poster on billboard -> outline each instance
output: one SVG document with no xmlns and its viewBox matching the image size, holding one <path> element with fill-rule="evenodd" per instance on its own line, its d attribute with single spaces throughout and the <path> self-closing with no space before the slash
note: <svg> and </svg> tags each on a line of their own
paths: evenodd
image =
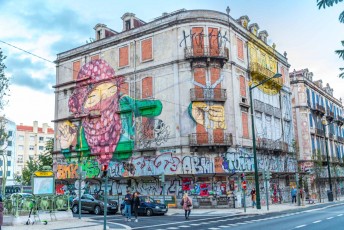
<svg viewBox="0 0 344 230">
<path fill-rule="evenodd" d="M 51 195 L 55 194 L 55 184 L 54 177 L 32 177 L 33 193 L 35 195 Z"/>
</svg>

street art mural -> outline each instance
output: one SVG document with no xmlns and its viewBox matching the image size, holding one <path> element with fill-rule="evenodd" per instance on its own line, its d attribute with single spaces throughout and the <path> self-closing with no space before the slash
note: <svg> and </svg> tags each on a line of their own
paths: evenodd
<svg viewBox="0 0 344 230">
<path fill-rule="evenodd" d="M 160 119 L 147 119 L 146 121 L 138 124 L 136 125 L 138 132 L 137 138 L 138 148 L 150 148 L 154 143 L 156 147 L 160 145 L 168 140 L 170 132 L 170 127 Z M 155 136 L 151 135 L 152 130 L 154 130 Z"/>
<path fill-rule="evenodd" d="M 80 152 L 81 144 L 85 153 L 95 156 L 99 164 L 106 164 L 113 159 L 125 159 L 130 157 L 134 144 L 135 129 L 134 120 L 135 117 L 143 117 L 152 118 L 160 115 L 162 108 L 162 103 L 158 100 L 137 100 L 121 93 L 129 89 L 122 89 L 124 81 L 124 77 L 115 75 L 113 68 L 104 60 L 98 59 L 85 64 L 78 73 L 76 87 L 68 101 L 69 110 L 73 113 L 74 117 L 80 119 L 79 125 L 75 125 L 67 121 L 60 123 L 58 139 L 62 150 L 68 157 L 68 150 L 71 146 L 75 146 Z M 168 127 L 160 120 L 154 127 L 157 132 L 154 144 L 160 144 L 166 140 L 169 134 Z M 75 144 L 75 138 L 77 138 L 77 144 Z"/>
<path fill-rule="evenodd" d="M 189 114 L 193 121 L 197 123 L 198 124 L 202 125 L 206 128 L 219 129 L 226 129 L 225 116 L 225 111 L 224 106 L 219 104 L 217 105 L 209 105 L 203 102 L 194 102 L 189 105 L 188 110 Z"/>
</svg>

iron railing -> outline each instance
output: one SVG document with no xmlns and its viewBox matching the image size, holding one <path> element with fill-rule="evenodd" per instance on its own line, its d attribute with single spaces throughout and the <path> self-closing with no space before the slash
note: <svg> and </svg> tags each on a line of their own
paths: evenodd
<svg viewBox="0 0 344 230">
<path fill-rule="evenodd" d="M 229 49 L 225 47 L 219 47 L 221 48 L 216 47 L 204 46 L 196 46 L 194 47 L 187 47 L 184 49 L 185 53 L 185 57 L 186 59 L 199 58 L 213 58 L 229 60 Z"/>
<path fill-rule="evenodd" d="M 216 89 L 206 88 L 199 88 L 197 89 L 190 89 L 190 95 L 191 101 L 226 101 L 227 98 L 226 89 L 220 89 L 214 88 Z"/>
<path fill-rule="evenodd" d="M 233 145 L 233 141 L 232 134 L 230 133 L 224 133 L 215 135 L 208 133 L 193 133 L 189 135 L 189 140 L 190 146 L 217 146 L 215 145 L 224 146 L 231 146 Z"/>
</svg>

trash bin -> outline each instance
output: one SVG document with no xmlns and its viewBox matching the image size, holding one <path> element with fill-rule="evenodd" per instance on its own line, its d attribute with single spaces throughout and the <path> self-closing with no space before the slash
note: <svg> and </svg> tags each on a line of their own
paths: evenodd
<svg viewBox="0 0 344 230">
<path fill-rule="evenodd" d="M 331 202 L 333 201 L 333 192 L 330 190 L 328 190 L 327 193 L 328 197 L 328 201 Z"/>
</svg>

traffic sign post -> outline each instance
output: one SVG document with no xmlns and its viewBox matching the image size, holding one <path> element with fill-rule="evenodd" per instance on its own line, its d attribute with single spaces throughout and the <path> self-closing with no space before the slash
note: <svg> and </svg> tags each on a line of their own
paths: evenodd
<svg viewBox="0 0 344 230">
<path fill-rule="evenodd" d="M 245 180 L 243 180 L 241 184 L 242 184 L 243 195 L 244 199 L 243 202 L 244 200 L 244 211 L 246 214 L 246 193 L 247 185 Z M 243 177 L 242 177 L 243 179 L 245 178 Z"/>
</svg>

